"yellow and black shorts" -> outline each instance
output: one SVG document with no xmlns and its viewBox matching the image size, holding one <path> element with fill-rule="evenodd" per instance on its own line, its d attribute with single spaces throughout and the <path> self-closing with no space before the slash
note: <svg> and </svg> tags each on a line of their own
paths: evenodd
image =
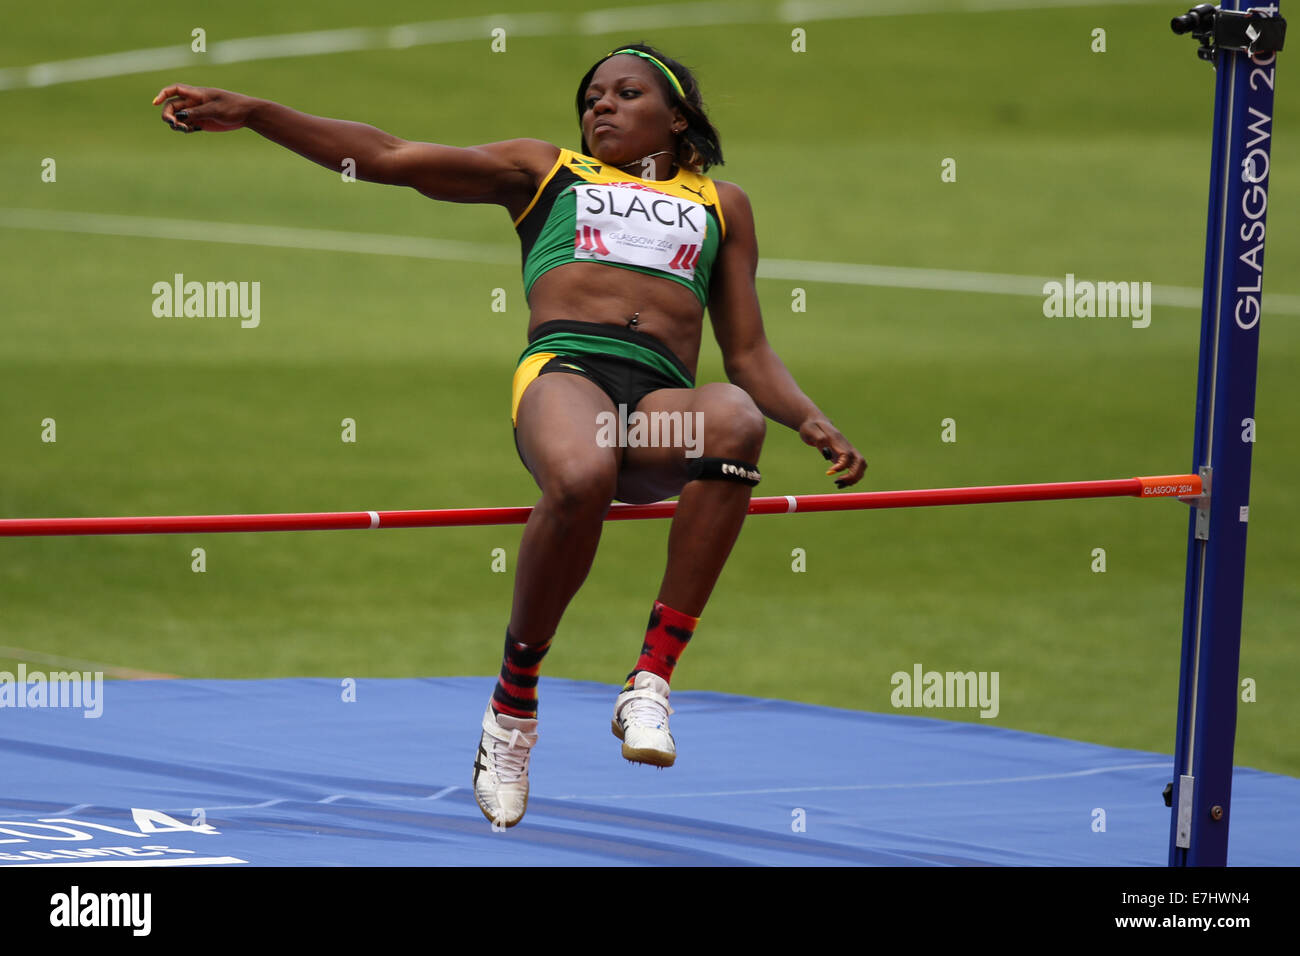
<svg viewBox="0 0 1300 956">
<path fill-rule="evenodd" d="M 584 376 L 600 387 L 617 407 L 622 404 L 629 414 L 649 392 L 665 388 L 695 388 L 694 380 L 685 366 L 666 346 L 644 333 L 618 326 L 569 321 L 549 321 L 530 333 L 528 346 L 521 355 L 513 379 L 511 417 L 516 428 L 519 404 L 526 388 L 540 375 L 555 372 L 566 372 Z"/>
</svg>

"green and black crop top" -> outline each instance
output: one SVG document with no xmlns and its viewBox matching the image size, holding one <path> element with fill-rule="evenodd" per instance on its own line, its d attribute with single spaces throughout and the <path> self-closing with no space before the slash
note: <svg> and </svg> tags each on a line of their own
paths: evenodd
<svg viewBox="0 0 1300 956">
<path fill-rule="evenodd" d="M 591 157 L 564 149 L 515 225 L 522 244 L 523 274 L 526 297 L 541 274 L 570 262 L 591 261 L 667 278 L 689 287 L 703 305 L 707 303 L 710 275 L 725 228 L 715 183 L 705 176 L 680 168 L 674 178 L 658 181 L 641 179 Z"/>
</svg>

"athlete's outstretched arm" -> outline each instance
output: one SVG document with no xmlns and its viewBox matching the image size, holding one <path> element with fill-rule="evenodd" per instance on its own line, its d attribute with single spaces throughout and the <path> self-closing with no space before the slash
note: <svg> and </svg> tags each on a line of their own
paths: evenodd
<svg viewBox="0 0 1300 956">
<path fill-rule="evenodd" d="M 838 474 L 836 485 L 844 488 L 860 480 L 867 466 L 866 460 L 804 393 L 766 339 L 755 283 L 758 252 L 752 209 L 746 194 L 732 183 L 716 182 L 728 232 L 719 250 L 712 277 L 708 309 L 729 380 L 746 390 L 765 416 L 798 431 L 803 442 L 821 450 L 829 450 L 832 465 L 827 474 Z"/>
<path fill-rule="evenodd" d="M 430 198 L 467 203 L 494 203 L 512 208 L 529 202 L 539 180 L 559 156 L 557 147 L 539 140 L 521 139 L 464 148 L 408 141 L 366 124 L 310 115 L 273 102 L 225 90 L 176 84 L 164 88 L 154 99 L 154 105 L 162 104 L 162 120 L 179 132 L 226 131 L 247 128 L 327 168 L 340 172 L 346 159 L 355 164 L 355 176 L 363 181 L 413 187 Z"/>
</svg>

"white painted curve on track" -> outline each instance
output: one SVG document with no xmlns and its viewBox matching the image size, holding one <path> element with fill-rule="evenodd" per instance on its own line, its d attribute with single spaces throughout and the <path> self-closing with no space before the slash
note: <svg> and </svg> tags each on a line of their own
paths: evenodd
<svg viewBox="0 0 1300 956">
<path fill-rule="evenodd" d="M 973 13 L 1135 5 L 1150 0 L 910 0 L 905 6 L 879 0 L 708 0 L 701 2 L 601 9 L 574 15 L 554 13 L 523 14 L 511 13 L 421 22 L 384 27 L 356 27 L 211 41 L 205 54 L 193 53 L 187 44 L 141 49 L 0 69 L 0 91 L 22 89 L 176 69 L 185 69 L 261 60 L 490 40 L 494 29 L 505 29 L 507 37 L 590 36 L 674 27 L 686 23 L 693 29 L 731 24 L 806 23 L 828 20 L 942 13 Z"/>
<path fill-rule="evenodd" d="M 79 233 L 139 238 L 194 241 L 361 254 L 385 255 L 433 260 L 518 265 L 518 251 L 511 246 L 409 236 L 163 218 L 11 208 L 0 208 L 0 228 Z M 1064 278 L 864 264 L 764 258 L 758 263 L 758 279 L 827 283 L 937 291 L 953 291 L 1043 298 L 1043 283 Z M 1202 293 L 1197 288 L 1152 285 L 1153 303 L 1166 307 L 1200 309 Z M 1300 295 L 1264 292 L 1264 309 L 1271 314 L 1300 315 Z"/>
</svg>

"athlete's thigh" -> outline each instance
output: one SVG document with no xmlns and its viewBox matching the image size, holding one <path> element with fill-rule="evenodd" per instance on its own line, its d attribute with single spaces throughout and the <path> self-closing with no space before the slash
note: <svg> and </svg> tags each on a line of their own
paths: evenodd
<svg viewBox="0 0 1300 956">
<path fill-rule="evenodd" d="M 609 433 L 607 416 L 616 416 L 613 403 L 601 388 L 584 376 L 562 372 L 551 372 L 538 377 L 529 384 L 520 400 L 517 412 L 516 440 L 524 463 L 544 493 L 553 490 L 576 490 L 586 485 L 608 484 L 611 495 L 621 462 L 621 448 L 602 440 L 601 424 L 606 425 L 605 435 Z"/>
</svg>

